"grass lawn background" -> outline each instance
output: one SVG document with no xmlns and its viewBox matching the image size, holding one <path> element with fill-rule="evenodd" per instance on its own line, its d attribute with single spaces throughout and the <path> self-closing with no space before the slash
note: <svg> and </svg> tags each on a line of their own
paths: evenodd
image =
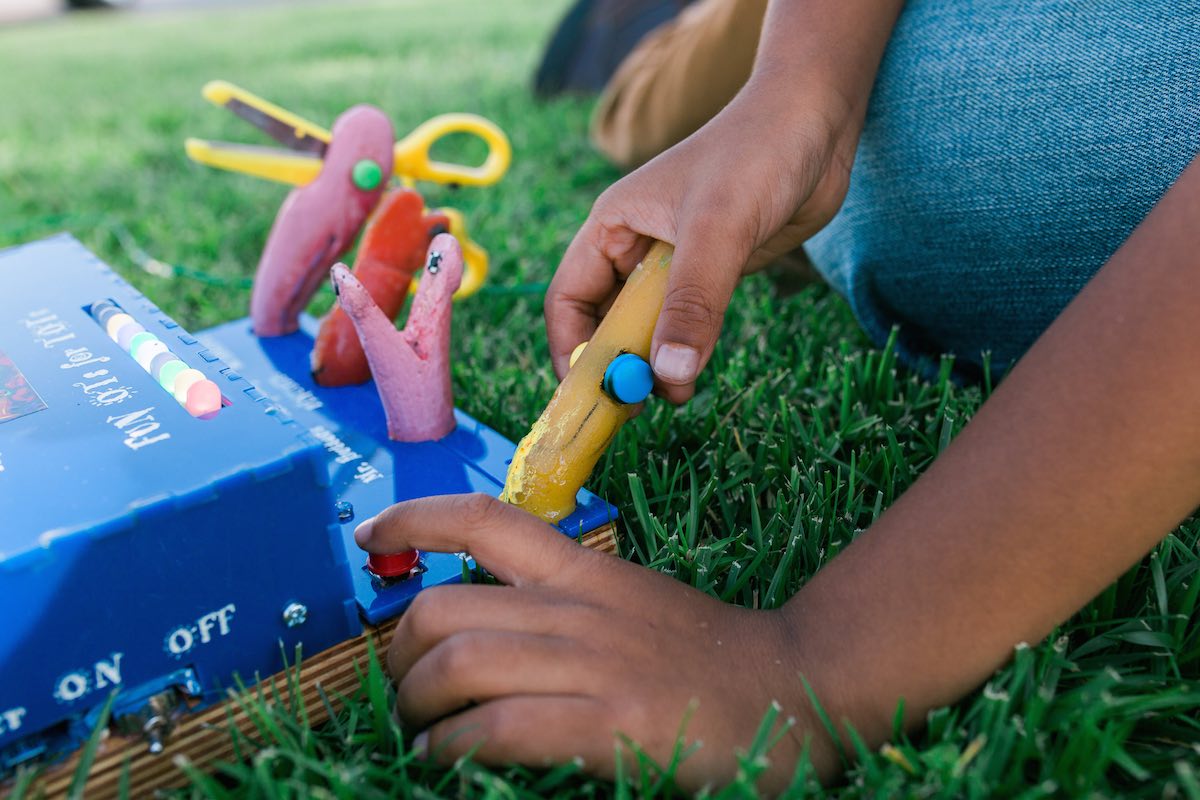
<svg viewBox="0 0 1200 800">
<path fill-rule="evenodd" d="M 492 253 L 491 287 L 519 287 L 470 299 L 456 307 L 453 350 L 456 399 L 462 408 L 515 440 L 538 414 L 554 388 L 535 285 L 547 279 L 596 195 L 618 176 L 586 147 L 587 101 L 533 102 L 526 89 L 539 49 L 565 3 L 413 0 L 409 2 L 274 6 L 214 13 L 86 14 L 0 32 L 0 247 L 68 229 L 193 331 L 246 313 L 250 293 L 245 288 L 285 188 L 193 165 L 182 154 L 185 135 L 265 143 L 251 127 L 200 100 L 199 88 L 209 78 L 226 78 L 322 124 L 360 100 L 382 106 L 402 133 L 441 111 L 473 110 L 497 121 L 512 138 L 515 162 L 506 180 L 489 190 L 421 187 L 431 205 L 451 204 L 467 212 L 472 235 Z M 877 517 L 922 471 L 978 407 L 984 390 L 922 381 L 865 340 L 842 302 L 820 286 L 785 297 L 765 278 L 753 278 L 736 294 L 720 344 L 693 403 L 676 410 L 657 402 L 622 432 L 589 485 L 622 509 L 623 554 L 731 602 L 757 608 L 778 606 Z M 956 706 L 933 712 L 924 731 L 861 758 L 828 793 L 847 796 L 1117 794 L 1200 798 L 1200 636 L 1197 611 L 1200 526 L 1192 520 L 1045 642 L 1024 648 L 979 691 Z M 389 714 L 386 685 L 373 671 L 347 709 L 329 726 L 309 731 L 284 704 L 260 703 L 263 735 L 244 742 L 245 761 L 221 768 L 219 780 L 197 773 L 187 794 L 209 797 L 385 797 L 403 793 L 481 796 L 673 794 L 669 769 L 630 785 L 591 781 L 570 765 L 547 772 L 459 764 L 449 771 L 413 763 Z M 155 277 L 135 267 L 134 244 L 163 261 L 203 272 L 212 280 Z M 762 754 L 749 753 L 738 781 L 713 793 L 751 795 Z M 441 157 L 478 158 L 472 142 L 450 142 Z M 821 792 L 802 765 L 793 788 L 796 795 Z"/>
</svg>

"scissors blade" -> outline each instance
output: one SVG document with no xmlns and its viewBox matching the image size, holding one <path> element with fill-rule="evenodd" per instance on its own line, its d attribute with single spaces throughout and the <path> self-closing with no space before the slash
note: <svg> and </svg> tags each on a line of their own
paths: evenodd
<svg viewBox="0 0 1200 800">
<path fill-rule="evenodd" d="M 226 81 L 212 81 L 203 87 L 202 94 L 207 100 L 215 105 L 225 108 L 265 133 L 289 149 L 322 157 L 332 137 L 329 131 Z"/>
<path fill-rule="evenodd" d="M 186 154 L 196 162 L 217 168 L 241 173 L 295 186 L 302 186 L 312 182 L 320 172 L 323 162 L 318 156 L 306 153 L 298 153 L 276 148 L 220 142 L 190 138 L 185 141 Z"/>
</svg>

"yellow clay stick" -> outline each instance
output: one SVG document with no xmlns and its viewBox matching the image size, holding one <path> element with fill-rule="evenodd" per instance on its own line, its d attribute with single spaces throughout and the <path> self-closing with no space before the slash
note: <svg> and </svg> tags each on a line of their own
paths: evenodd
<svg viewBox="0 0 1200 800">
<path fill-rule="evenodd" d="M 629 352 L 648 360 L 652 334 L 663 304 L 673 246 L 657 241 L 629 277 L 612 307 L 559 386 L 542 415 L 518 445 L 500 498 L 549 522 L 558 522 L 574 510 L 578 491 L 635 406 L 615 401 L 603 388 L 605 372 L 616 357 Z"/>
</svg>

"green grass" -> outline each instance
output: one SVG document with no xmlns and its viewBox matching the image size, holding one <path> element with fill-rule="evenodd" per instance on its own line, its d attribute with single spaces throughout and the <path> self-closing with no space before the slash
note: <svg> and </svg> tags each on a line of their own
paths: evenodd
<svg viewBox="0 0 1200 800">
<path fill-rule="evenodd" d="M 493 260 L 492 286 L 522 287 L 546 280 L 593 199 L 616 175 L 586 147 L 587 102 L 572 100 L 538 106 L 525 91 L 536 53 L 563 4 L 416 0 L 404 3 L 269 7 L 213 15 L 91 15 L 0 32 L 0 246 L 68 229 L 193 330 L 245 314 L 249 293 L 244 290 L 284 189 L 191 165 L 181 154 L 185 135 L 258 142 L 250 128 L 202 102 L 197 91 L 208 78 L 225 77 L 322 123 L 356 100 L 377 103 L 404 129 L 444 110 L 473 110 L 497 120 L 514 140 L 515 164 L 504 183 L 489 190 L 428 190 L 429 201 L 462 207 Z M 755 278 L 738 291 L 721 342 L 694 402 L 677 410 L 655 403 L 620 435 L 591 485 L 623 510 L 623 554 L 731 602 L 759 608 L 778 606 L 863 530 L 913 481 L 980 405 L 981 389 L 921 380 L 865 340 L 844 305 L 820 286 L 784 297 L 766 279 Z M 975 695 L 930 715 L 925 730 L 879 752 L 865 752 L 829 794 L 843 796 L 1116 795 L 1200 797 L 1200 632 L 1197 608 L 1200 525 L 1191 520 L 1043 644 L 1024 648 Z M 376 663 L 364 665 L 363 686 L 329 725 L 311 731 L 289 698 L 246 697 L 260 722 L 256 736 L 239 740 L 243 760 L 208 775 L 191 770 L 192 787 L 181 794 L 203 797 L 580 796 L 671 796 L 671 767 L 639 784 L 592 782 L 570 765 L 554 770 L 488 769 L 465 762 L 441 771 L 411 760 L 390 715 L 388 689 Z M 454 379 L 459 405 L 512 438 L 520 436 L 553 389 L 537 295 L 499 293 L 464 302 L 455 312 Z M 117 233 L 164 261 L 201 271 L 216 281 L 158 278 L 140 271 Z M 750 752 L 738 780 L 713 794 L 751 796 L 762 752 Z M 801 766 L 793 795 L 822 793 Z"/>
</svg>

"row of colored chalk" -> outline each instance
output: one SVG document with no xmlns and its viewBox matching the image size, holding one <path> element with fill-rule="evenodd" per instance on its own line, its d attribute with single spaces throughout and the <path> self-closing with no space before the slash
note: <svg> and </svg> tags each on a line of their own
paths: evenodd
<svg viewBox="0 0 1200 800">
<path fill-rule="evenodd" d="M 121 348 L 129 352 L 136 362 L 144 369 L 194 417 L 208 418 L 216 414 L 222 406 L 222 397 L 218 386 L 197 369 L 190 368 L 169 350 L 167 345 L 137 322 L 114 302 L 106 299 L 93 304 L 90 311 L 92 317 Z"/>
</svg>

